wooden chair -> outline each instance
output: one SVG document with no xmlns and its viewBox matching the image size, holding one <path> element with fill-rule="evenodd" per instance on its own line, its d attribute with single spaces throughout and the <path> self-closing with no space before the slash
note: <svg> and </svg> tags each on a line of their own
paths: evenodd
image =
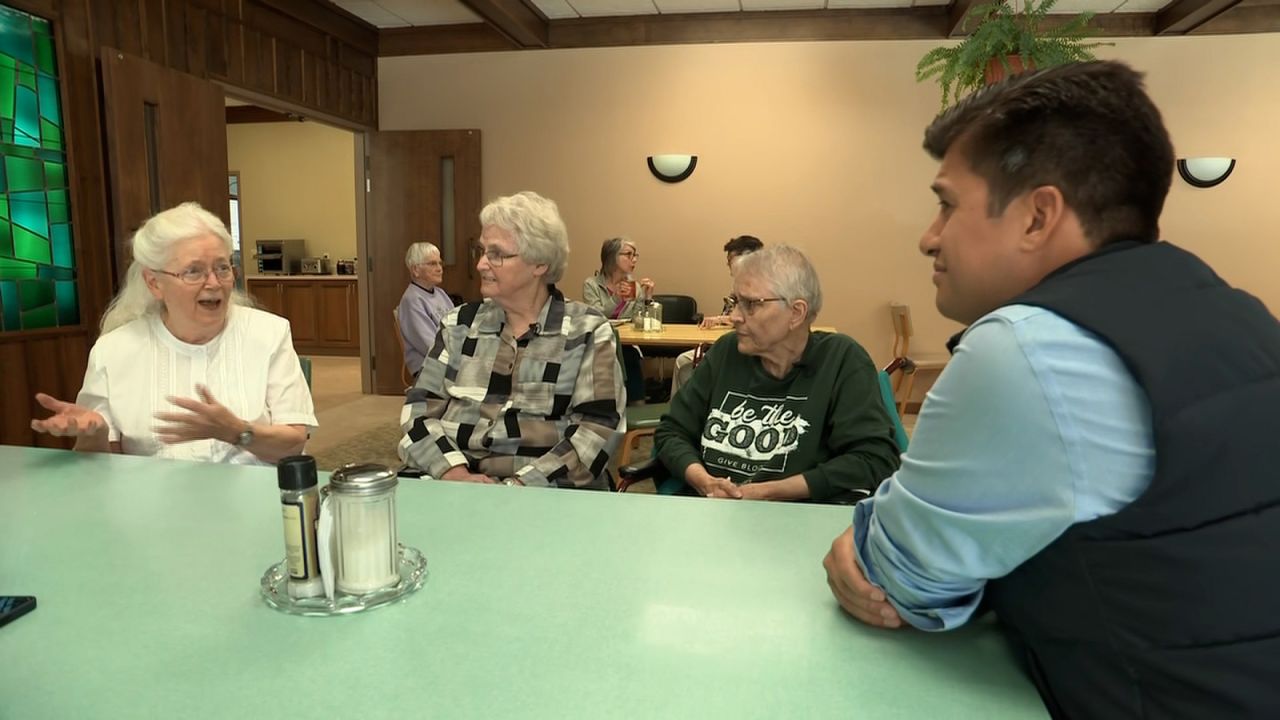
<svg viewBox="0 0 1280 720">
<path fill-rule="evenodd" d="M 412 373 L 404 363 L 405 348 L 399 320 L 399 308 L 393 308 L 393 313 L 395 334 L 400 351 L 401 370 L 402 382 L 406 389 L 413 387 L 415 380 Z"/>
<path fill-rule="evenodd" d="M 914 333 L 909 304 L 890 303 L 890 313 L 895 335 L 893 347 L 894 361 L 901 360 L 901 371 L 893 388 L 899 416 L 906 416 L 906 407 L 911 397 L 917 373 L 921 371 L 930 372 L 941 372 L 950 358 L 942 354 L 910 355 L 910 341 Z"/>
</svg>

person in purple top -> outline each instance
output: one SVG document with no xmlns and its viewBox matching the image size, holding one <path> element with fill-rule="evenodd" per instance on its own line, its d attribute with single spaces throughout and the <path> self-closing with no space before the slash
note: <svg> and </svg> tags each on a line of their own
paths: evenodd
<svg viewBox="0 0 1280 720">
<path fill-rule="evenodd" d="M 398 308 L 398 319 L 404 350 L 404 362 L 415 377 L 421 369 L 424 359 L 434 343 L 440 326 L 441 319 L 455 307 L 448 293 L 438 286 L 443 280 L 443 265 L 439 250 L 433 243 L 419 242 L 409 246 L 405 261 L 411 276 L 411 281 L 401 298 Z"/>
</svg>

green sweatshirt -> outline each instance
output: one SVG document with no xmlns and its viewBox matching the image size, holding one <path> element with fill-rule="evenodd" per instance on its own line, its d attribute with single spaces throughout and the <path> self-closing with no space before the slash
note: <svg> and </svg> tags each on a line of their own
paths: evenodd
<svg viewBox="0 0 1280 720">
<path fill-rule="evenodd" d="M 689 381 L 673 399 L 670 412 L 663 417 L 655 435 L 656 454 L 670 473 L 681 478 L 688 465 L 700 462 L 710 474 L 742 483 L 775 480 L 802 472 L 813 500 L 856 500 L 875 488 L 899 466 L 899 454 L 893 438 L 893 427 L 881 398 L 877 372 L 865 350 L 847 335 L 813 332 L 800 360 L 782 380 L 768 375 L 759 358 L 738 352 L 736 333 L 728 333 L 714 344 Z"/>
</svg>

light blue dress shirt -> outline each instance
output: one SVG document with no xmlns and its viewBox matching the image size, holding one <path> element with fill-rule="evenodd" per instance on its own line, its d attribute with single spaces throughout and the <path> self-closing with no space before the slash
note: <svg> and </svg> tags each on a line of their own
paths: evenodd
<svg viewBox="0 0 1280 720">
<path fill-rule="evenodd" d="M 875 495 L 856 506 L 853 521 L 857 559 L 868 579 L 882 589 L 906 622 L 925 630 L 949 630 L 966 623 L 979 603 L 986 581 L 1004 576 L 1042 550 L 1073 524 L 1115 513 L 1138 497 L 1151 483 L 1155 459 L 1148 398 L 1113 350 L 1092 334 L 1045 309 L 1015 304 L 986 315 L 967 330 L 948 366 L 928 394 L 900 470 L 882 484 Z"/>
</svg>

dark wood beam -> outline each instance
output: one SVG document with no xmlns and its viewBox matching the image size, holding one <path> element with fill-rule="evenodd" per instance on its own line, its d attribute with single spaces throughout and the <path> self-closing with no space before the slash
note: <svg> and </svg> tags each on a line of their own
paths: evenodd
<svg viewBox="0 0 1280 720">
<path fill-rule="evenodd" d="M 1189 33 L 1196 35 L 1256 33 L 1280 32 L 1280 2 L 1263 2 L 1259 0 L 1247 0 L 1237 6 L 1196 27 Z"/>
<path fill-rule="evenodd" d="M 300 121 L 302 117 L 293 113 L 285 113 L 254 105 L 225 106 L 225 116 L 227 124 L 239 124 Z"/>
<path fill-rule="evenodd" d="M 1177 0 L 1157 13 L 1155 31 L 1156 35 L 1179 35 L 1188 33 L 1227 10 L 1238 4 L 1241 0 Z"/>
<path fill-rule="evenodd" d="M 740 12 L 659 15 L 557 20 L 550 23 L 550 48 L 562 48 L 759 41 L 800 41 L 943 38 L 947 14 L 943 5 L 909 9 Z"/>
<path fill-rule="evenodd" d="M 967 33 L 964 27 L 965 20 L 972 8 L 982 0 L 953 0 L 948 9 L 947 37 L 956 37 Z"/>
<path fill-rule="evenodd" d="M 511 41 L 516 47 L 527 48 L 548 48 L 549 23 L 547 19 L 535 8 L 521 0 L 461 0 L 462 3 L 482 18 L 503 36 Z"/>
<path fill-rule="evenodd" d="M 491 26 L 483 23 L 445 25 L 382 29 L 379 34 L 379 57 L 395 56 L 500 51 L 519 49 Z"/>
<path fill-rule="evenodd" d="M 371 56 L 376 55 L 378 46 L 378 31 L 376 27 L 331 3 L 312 0 L 244 0 L 249 4 L 259 4 L 270 8 L 332 36 Z"/>
<path fill-rule="evenodd" d="M 1154 33 L 1155 13 L 1148 12 L 1136 13 L 1107 13 L 1095 15 L 1089 24 L 1091 35 L 1099 38 L 1118 37 L 1151 37 Z M 1074 15 L 1049 15 L 1041 26 L 1047 29 L 1063 25 L 1073 19 Z"/>
</svg>

